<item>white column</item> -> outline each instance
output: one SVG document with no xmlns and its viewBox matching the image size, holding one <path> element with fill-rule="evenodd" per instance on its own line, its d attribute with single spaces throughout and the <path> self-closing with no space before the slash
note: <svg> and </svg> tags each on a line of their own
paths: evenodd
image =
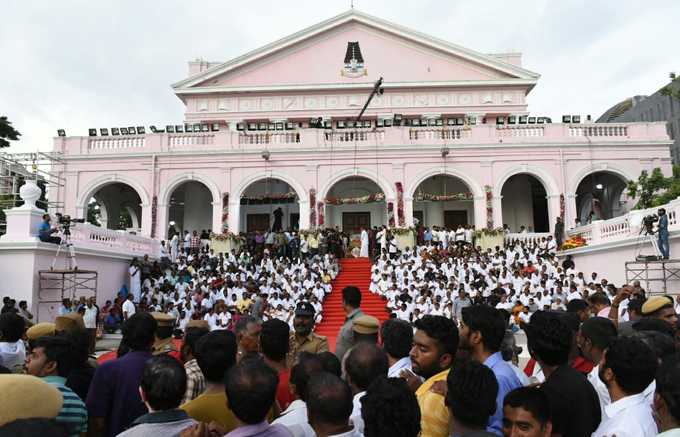
<svg viewBox="0 0 680 437">
<path fill-rule="evenodd" d="M 309 221 L 310 213 L 310 209 L 309 200 L 299 200 L 299 229 L 308 229 L 310 225 L 310 219 Z"/>
<path fill-rule="evenodd" d="M 228 220 L 229 226 L 229 231 L 234 234 L 238 234 L 240 231 L 240 199 L 233 201 L 230 195 L 229 208 L 229 216 Z"/>
<path fill-rule="evenodd" d="M 549 229 L 552 234 L 554 231 L 554 227 L 556 220 L 559 215 L 560 209 L 560 198 L 559 194 L 556 194 L 547 196 L 547 200 L 549 223 Z"/>
<path fill-rule="evenodd" d="M 169 206 L 166 204 L 158 204 L 157 209 L 156 235 L 156 238 L 163 239 L 168 239 L 169 221 Z M 175 228 L 179 231 L 181 229 Z M 144 220 L 141 221 L 144 223 Z"/>
<path fill-rule="evenodd" d="M 504 223 L 503 218 L 503 204 L 502 200 L 504 196 L 500 195 L 492 198 L 493 215 L 494 225 L 495 228 L 503 227 Z M 484 226 L 486 226 L 486 199 L 484 199 L 484 209 L 483 213 L 484 217 Z"/>
<path fill-rule="evenodd" d="M 212 224 L 211 231 L 218 234 L 222 232 L 222 202 L 220 198 L 216 201 L 211 202 L 212 208 Z"/>
<path fill-rule="evenodd" d="M 485 196 L 474 196 L 474 224 L 476 229 L 481 229 L 486 228 L 487 222 L 486 204 L 486 200 Z M 494 216 L 494 226 L 497 227 L 499 226 L 497 225 Z M 495 211 L 494 214 L 495 217 Z"/>
<path fill-rule="evenodd" d="M 404 211 L 405 225 L 408 227 L 414 226 L 413 207 L 413 198 L 404 196 L 403 200 L 404 204 L 403 205 Z M 425 225 L 422 222 L 421 225 Z"/>
<path fill-rule="evenodd" d="M 565 216 L 564 221 L 565 225 L 565 229 L 572 229 L 575 225 L 575 221 L 578 216 L 578 213 L 576 203 L 576 195 L 573 193 L 568 193 L 565 197 Z"/>
<path fill-rule="evenodd" d="M 151 227 L 152 209 L 150 204 L 142 204 L 142 235 L 150 238 L 151 232 Z M 157 234 L 156 238 L 164 239 L 165 235 L 161 236 L 160 234 Z M 117 216 L 113 219 L 117 221 Z"/>
</svg>

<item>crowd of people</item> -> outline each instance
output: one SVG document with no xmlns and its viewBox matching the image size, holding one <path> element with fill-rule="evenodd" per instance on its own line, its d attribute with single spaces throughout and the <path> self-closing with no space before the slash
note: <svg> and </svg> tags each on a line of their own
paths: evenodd
<svg viewBox="0 0 680 437">
<path fill-rule="evenodd" d="M 333 242 L 303 253 L 294 251 L 299 234 L 280 232 L 242 244 L 238 250 L 217 254 L 199 241 L 197 249 L 170 251 L 159 261 L 135 260 L 130 267 L 131 285 L 100 309 L 92 299 L 64 300 L 54 323 L 35 323 L 26 303 L 4 298 L 0 323 L 0 367 L 0 417 L 0 436 L 103 436 L 370 436 L 476 437 L 483 436 L 671 436 L 680 434 L 680 367 L 677 311 L 680 301 L 667 296 L 648 296 L 638 283 L 618 287 L 593 272 L 581 272 L 570 258 L 559 263 L 552 245 L 517 242 L 485 251 L 475 247 L 473 238 L 451 239 L 433 230 L 414 247 L 390 252 L 390 230 L 376 229 L 371 255 L 375 258 L 368 291 L 381 295 L 391 317 L 382 323 L 361 310 L 362 291 L 353 286 L 333 291 L 331 283 L 341 270 L 338 261 L 349 249 L 336 253 Z M 324 317 L 322 303 L 330 292 L 341 293 L 346 319 L 333 346 L 313 330 Z M 93 360 L 96 329 L 123 333 L 117 350 Z M 515 336 L 520 330 L 526 333 L 529 362 L 521 367 Z M 342 241 L 342 233 L 325 232 L 326 241 Z"/>
</svg>

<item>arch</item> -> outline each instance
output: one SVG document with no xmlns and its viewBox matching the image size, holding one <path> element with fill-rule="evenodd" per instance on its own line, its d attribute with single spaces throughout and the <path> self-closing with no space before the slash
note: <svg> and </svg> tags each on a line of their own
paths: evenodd
<svg viewBox="0 0 680 437">
<path fill-rule="evenodd" d="M 560 191 L 557 183 L 551 175 L 543 170 L 538 168 L 523 165 L 513 167 L 506 171 L 498 180 L 495 186 L 493 187 L 494 197 L 500 197 L 502 190 L 504 184 L 513 176 L 521 174 L 526 174 L 534 177 L 542 183 L 548 197 L 556 196 L 559 195 Z"/>
<path fill-rule="evenodd" d="M 396 198 L 395 192 L 390 183 L 385 179 L 380 177 L 374 172 L 358 168 L 351 168 L 333 174 L 323 187 L 319 192 L 317 199 L 325 199 L 332 188 L 335 184 L 346 178 L 354 176 L 360 176 L 369 179 L 378 185 L 385 195 L 386 200 L 391 201 Z"/>
<path fill-rule="evenodd" d="M 421 173 L 409 188 L 405 196 L 407 198 L 413 198 L 414 195 L 418 187 L 429 178 L 438 175 L 448 175 L 459 179 L 467 185 L 474 197 L 482 197 L 484 194 L 482 187 L 474 180 L 463 173 L 460 172 L 453 169 L 438 167 L 434 167 Z"/>
<path fill-rule="evenodd" d="M 170 199 L 175 189 L 183 183 L 193 181 L 202 183 L 211 193 L 213 200 L 213 204 L 221 201 L 221 194 L 217 185 L 210 179 L 199 174 L 191 173 L 185 173 L 177 175 L 172 178 L 165 184 L 159 196 L 159 205 L 169 205 Z"/>
<path fill-rule="evenodd" d="M 251 184 L 266 179 L 277 179 L 287 183 L 297 194 L 299 202 L 308 202 L 307 192 L 298 181 L 284 173 L 276 172 L 272 171 L 265 175 L 259 174 L 254 174 L 246 178 L 242 179 L 240 183 L 230 196 L 230 202 L 237 203 L 239 202 L 241 197 Z"/>
<path fill-rule="evenodd" d="M 114 173 L 101 176 L 95 179 L 88 184 L 87 187 L 77 199 L 77 207 L 83 211 L 86 211 L 88 202 L 101 188 L 114 183 L 122 183 L 127 185 L 137 192 L 142 202 L 142 208 L 147 207 L 151 204 L 149 195 L 143 186 L 134 179 Z M 80 215 L 81 211 L 78 212 Z"/>
<path fill-rule="evenodd" d="M 631 175 L 625 170 L 617 166 L 606 163 L 599 163 L 590 165 L 584 167 L 575 173 L 575 174 L 570 180 L 568 187 L 568 194 L 575 195 L 581 182 L 590 175 L 599 172 L 604 172 L 616 175 L 622 178 L 626 184 L 630 180 L 635 180 L 638 176 Z"/>
</svg>

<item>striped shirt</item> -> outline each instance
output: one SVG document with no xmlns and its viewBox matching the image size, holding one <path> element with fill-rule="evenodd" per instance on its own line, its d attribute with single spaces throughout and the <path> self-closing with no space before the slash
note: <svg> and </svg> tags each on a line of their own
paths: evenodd
<svg viewBox="0 0 680 437">
<path fill-rule="evenodd" d="M 69 435 L 76 437 L 83 433 L 87 432 L 88 426 L 88 414 L 84 403 L 72 390 L 65 385 L 66 379 L 58 376 L 48 376 L 41 379 L 56 387 L 61 393 L 63 397 L 63 406 L 56 418 L 56 421 L 64 424 L 70 427 L 71 434 Z"/>
</svg>

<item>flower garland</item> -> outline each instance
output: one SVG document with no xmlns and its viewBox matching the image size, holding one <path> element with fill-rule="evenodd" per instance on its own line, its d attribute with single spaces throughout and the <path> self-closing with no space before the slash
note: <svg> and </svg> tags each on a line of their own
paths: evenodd
<svg viewBox="0 0 680 437">
<path fill-rule="evenodd" d="M 484 189 L 485 189 L 486 208 L 487 218 L 487 229 L 492 231 L 494 227 L 493 210 L 493 191 L 491 185 L 485 185 Z"/>
<path fill-rule="evenodd" d="M 302 229 L 298 231 L 301 237 L 307 238 L 309 235 L 317 237 L 321 232 L 320 230 L 316 229 Z"/>
<path fill-rule="evenodd" d="M 331 205 L 354 204 L 363 204 L 384 201 L 385 197 L 384 193 L 375 193 L 359 197 L 352 198 L 348 198 L 326 197 L 326 204 Z"/>
<path fill-rule="evenodd" d="M 564 222 L 565 218 L 565 198 L 564 194 L 560 194 L 560 216 L 563 222 Z"/>
<path fill-rule="evenodd" d="M 566 250 L 573 249 L 586 246 L 587 244 L 586 240 L 583 237 L 579 236 L 575 236 L 573 237 L 568 239 L 562 244 L 561 249 L 562 250 Z"/>
<path fill-rule="evenodd" d="M 222 234 L 224 234 L 228 232 L 229 226 L 228 222 L 229 218 L 229 193 L 224 193 L 222 201 L 223 202 L 222 206 Z"/>
<path fill-rule="evenodd" d="M 395 227 L 391 229 L 390 228 L 390 233 L 393 235 L 397 236 L 406 235 L 410 233 L 415 233 L 416 229 L 413 227 Z"/>
<path fill-rule="evenodd" d="M 391 228 L 395 226 L 394 204 L 393 202 L 389 202 L 388 201 L 387 206 L 388 226 Z"/>
<path fill-rule="evenodd" d="M 324 209 L 324 202 L 319 201 L 317 204 L 318 212 L 318 226 L 320 227 L 324 226 L 325 218 Z"/>
<path fill-rule="evenodd" d="M 151 218 L 151 238 L 155 238 L 156 231 L 157 215 L 157 197 L 155 194 L 152 199 Z"/>
<path fill-rule="evenodd" d="M 315 209 L 316 201 L 316 191 L 313 187 L 309 191 L 310 218 L 309 223 L 310 221 L 310 227 L 314 229 L 317 225 L 316 214 L 316 207 Z"/>
<path fill-rule="evenodd" d="M 218 234 L 212 233 L 210 234 L 210 238 L 211 240 L 220 241 L 240 241 L 240 237 L 237 235 L 227 230 L 224 230 L 222 234 Z"/>
<path fill-rule="evenodd" d="M 474 231 L 474 237 L 476 238 L 480 238 L 484 236 L 497 237 L 495 236 L 503 235 L 505 234 L 505 230 L 501 227 L 499 228 L 486 228 Z"/>
<path fill-rule="evenodd" d="M 419 192 L 416 196 L 414 200 L 419 201 L 466 201 L 474 199 L 471 193 L 458 193 L 447 195 L 442 195 L 427 193 Z"/>
<path fill-rule="evenodd" d="M 404 226 L 405 224 L 404 204 L 403 199 L 403 186 L 401 182 L 397 182 L 395 183 L 397 194 L 397 220 L 399 226 Z"/>
<path fill-rule="evenodd" d="M 295 200 L 297 196 L 295 192 L 290 192 L 282 194 L 271 194 L 264 196 L 249 196 L 241 195 L 241 204 L 257 204 L 280 203 L 288 203 Z"/>
</svg>

